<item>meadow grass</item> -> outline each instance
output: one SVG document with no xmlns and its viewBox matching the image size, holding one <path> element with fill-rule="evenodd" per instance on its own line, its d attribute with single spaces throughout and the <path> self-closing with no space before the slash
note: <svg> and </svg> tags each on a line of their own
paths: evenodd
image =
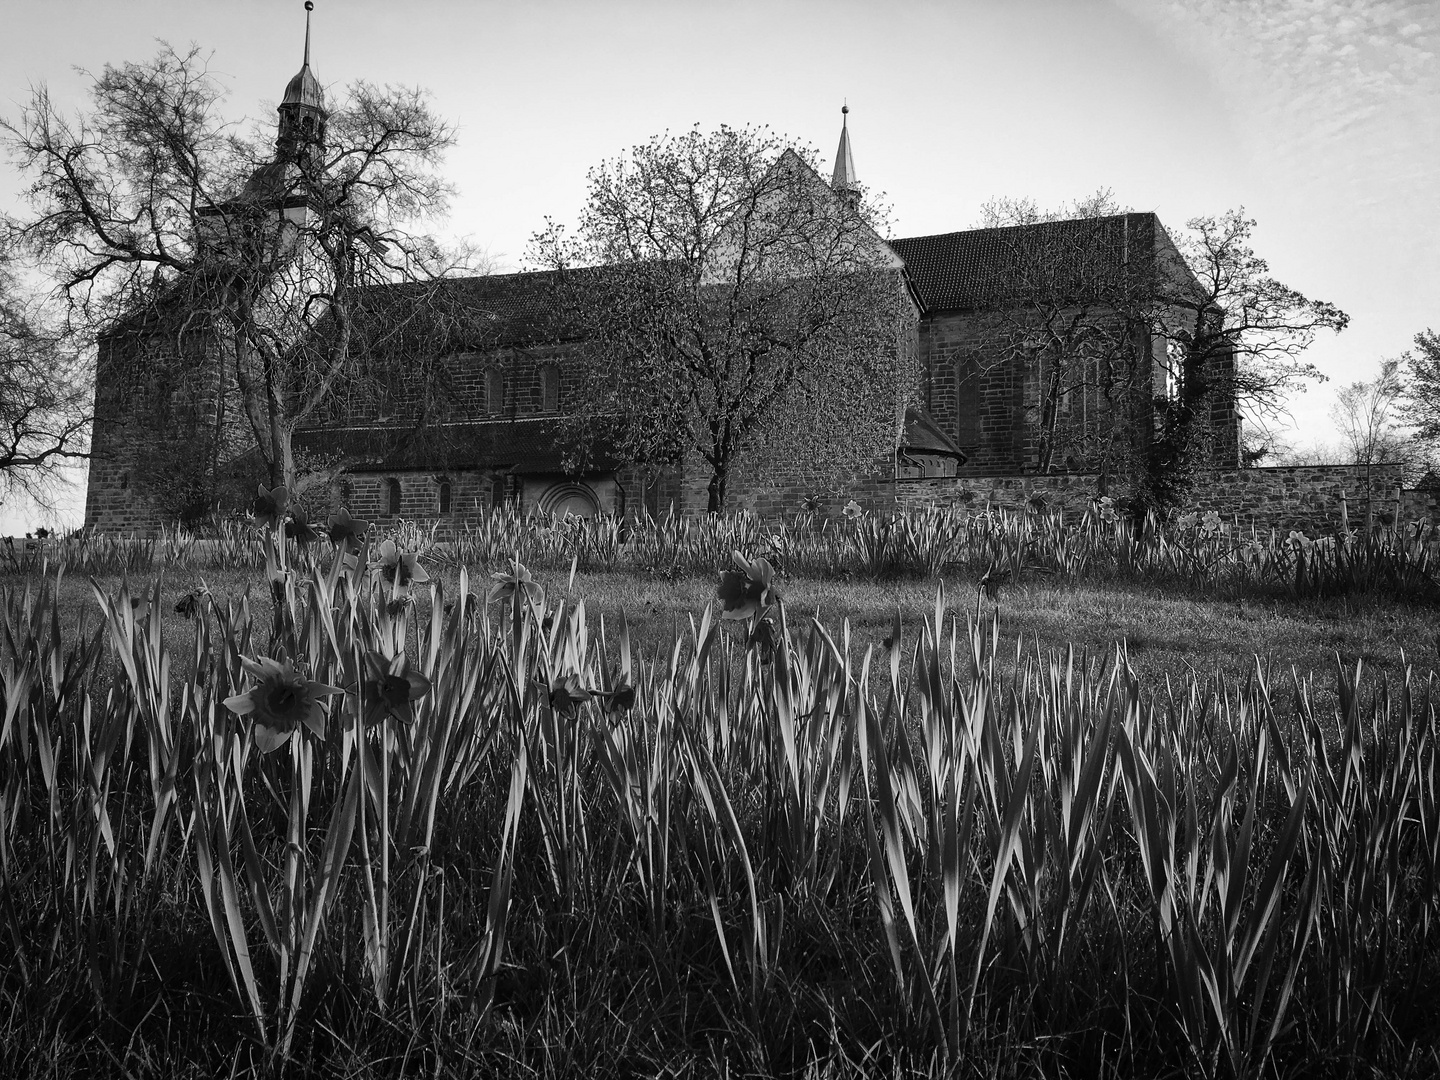
<svg viewBox="0 0 1440 1080">
<path fill-rule="evenodd" d="M 414 564 L 310 556 L 270 546 L 271 579 L 250 569 L 172 565 L 162 580 L 2 580 L 0 791 L 0 1075 L 1101 1076 L 1434 1075 L 1440 1068 L 1440 758 L 1433 675 L 1437 609 L 1389 590 L 1315 597 L 1170 582 L 1067 580 L 1022 566 L 993 602 L 978 595 L 979 566 L 924 578 L 782 574 L 736 563 L 721 606 L 715 576 L 665 569 L 580 572 L 430 563 L 433 580 L 406 583 Z M 205 581 L 190 620 L 174 610 Z"/>
</svg>

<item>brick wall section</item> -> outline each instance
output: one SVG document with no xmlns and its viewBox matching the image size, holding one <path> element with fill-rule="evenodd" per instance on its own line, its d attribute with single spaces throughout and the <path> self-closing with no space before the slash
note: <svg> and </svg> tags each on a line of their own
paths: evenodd
<svg viewBox="0 0 1440 1080">
<path fill-rule="evenodd" d="M 995 317 L 972 311 L 931 313 L 920 323 L 920 397 L 943 430 L 968 454 L 960 475 L 982 477 L 1035 472 L 1038 466 L 1043 371 L 1005 356 L 997 342 L 1019 333 L 1019 323 L 997 322 Z M 1155 366 L 1147 343 L 1137 338 L 1134 343 L 1142 370 L 1150 369 L 1153 377 L 1141 378 L 1129 392 L 1117 387 L 1113 403 L 1106 400 L 1098 385 L 1099 369 L 1083 374 L 1088 385 L 1073 390 L 1070 407 L 1057 421 L 1057 463 L 1069 453 L 1084 453 L 1078 443 L 1122 425 L 1127 444 L 1111 447 L 1111 453 L 1142 455 L 1154 423 L 1152 384 Z"/>
<path fill-rule="evenodd" d="M 465 420 L 499 416 L 534 415 L 543 411 L 542 372 L 549 366 L 558 372 L 560 413 L 574 406 L 583 392 L 580 377 L 569 360 L 576 348 L 572 344 L 540 347 L 506 347 L 483 352 L 457 353 L 445 361 L 448 394 L 435 404 L 440 420 Z M 379 421 L 398 422 L 413 413 L 419 402 L 335 400 L 327 419 L 346 424 L 364 424 Z M 500 372 L 503 400 L 491 401 L 492 373 Z"/>
<path fill-rule="evenodd" d="M 1020 381 L 1010 365 L 986 360 L 982 351 L 985 335 L 978 314 L 960 312 L 932 315 L 921 322 L 919 338 L 922 398 L 938 425 L 968 454 L 963 470 L 973 474 L 1019 472 L 1022 467 L 1024 448 Z"/>
</svg>

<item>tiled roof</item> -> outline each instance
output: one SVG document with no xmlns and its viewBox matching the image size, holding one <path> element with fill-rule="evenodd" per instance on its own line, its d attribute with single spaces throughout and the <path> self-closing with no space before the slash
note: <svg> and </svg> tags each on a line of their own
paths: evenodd
<svg viewBox="0 0 1440 1080">
<path fill-rule="evenodd" d="M 439 425 L 419 429 L 391 426 L 327 427 L 297 431 L 293 440 L 298 450 L 351 460 L 351 468 L 382 468 L 400 470 L 488 469 L 531 474 L 567 473 L 566 460 L 575 444 L 564 420 L 554 417 L 512 418 Z M 608 446 L 591 446 L 585 472 L 610 471 L 619 463 Z"/>
<path fill-rule="evenodd" d="M 893 240 L 889 243 L 904 262 L 919 299 L 926 311 L 972 309 L 1008 303 L 1039 286 L 1080 295 L 1122 282 L 1124 273 L 1153 272 L 1157 232 L 1164 235 L 1154 213 L 1133 213 L 1106 217 L 983 229 Z"/>
<path fill-rule="evenodd" d="M 916 403 L 907 407 L 901 449 L 928 454 L 937 454 L 954 457 L 962 463 L 966 460 L 966 455 L 958 446 L 936 423 L 925 407 Z"/>
<path fill-rule="evenodd" d="M 370 286 L 356 291 L 357 313 L 373 312 L 390 319 L 392 312 L 403 314 L 410 305 L 422 304 L 438 317 L 449 318 L 461 339 L 452 343 L 453 348 L 478 348 L 571 341 L 583 336 L 583 330 L 564 325 L 562 285 L 605 272 L 607 268 L 587 268 L 562 271 L 543 271 L 440 279 L 436 281 Z"/>
</svg>

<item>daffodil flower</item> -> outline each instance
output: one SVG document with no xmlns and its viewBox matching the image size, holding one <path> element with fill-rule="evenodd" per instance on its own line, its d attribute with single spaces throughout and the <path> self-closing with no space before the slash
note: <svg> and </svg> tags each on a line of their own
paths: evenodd
<svg viewBox="0 0 1440 1080">
<path fill-rule="evenodd" d="M 264 754 L 273 752 L 286 743 L 302 725 L 323 741 L 325 735 L 323 698 L 343 692 L 339 688 L 308 679 L 296 672 L 290 663 L 262 657 L 254 660 L 241 657 L 242 668 L 256 681 L 246 692 L 229 697 L 223 704 L 239 717 L 252 717 L 256 744 Z"/>
<path fill-rule="evenodd" d="M 328 537 L 332 543 L 352 553 L 358 553 L 361 548 L 361 542 L 365 533 L 370 528 L 370 523 L 352 517 L 346 508 L 342 507 L 328 517 L 327 524 Z"/>
<path fill-rule="evenodd" d="M 272 528 L 276 527 L 284 520 L 289 501 L 289 494 L 283 484 L 268 490 L 263 483 L 258 486 L 258 494 L 253 507 L 254 516 Z"/>
<path fill-rule="evenodd" d="M 402 552 L 392 540 L 386 540 L 379 548 L 376 561 L 371 563 L 372 568 L 378 570 L 386 583 L 404 589 L 412 584 L 430 581 L 428 574 L 420 564 L 418 554 L 411 552 Z"/>
<path fill-rule="evenodd" d="M 492 583 L 487 594 L 487 602 L 495 602 L 508 603 L 519 596 L 531 603 L 540 603 L 543 598 L 543 589 L 532 577 L 527 568 L 517 560 L 513 562 L 511 571 L 505 572 L 496 572 L 492 574 Z"/>
<path fill-rule="evenodd" d="M 556 680 L 549 688 L 549 699 L 552 709 L 558 712 L 570 712 L 593 695 L 586 689 L 577 674 L 571 673 Z"/>
<path fill-rule="evenodd" d="M 742 619 L 750 617 L 772 602 L 777 597 L 773 585 L 773 567 L 762 556 L 749 561 L 737 551 L 732 553 L 734 569 L 722 571 L 717 596 L 722 606 L 721 619 Z"/>
<path fill-rule="evenodd" d="M 407 723 L 413 719 L 412 704 L 430 692 L 432 682 L 423 673 L 411 667 L 407 656 L 403 652 L 392 658 L 373 653 L 365 656 L 366 665 L 370 677 L 365 686 L 365 691 L 369 704 L 366 711 L 367 722 L 376 723 L 387 713 Z"/>
</svg>

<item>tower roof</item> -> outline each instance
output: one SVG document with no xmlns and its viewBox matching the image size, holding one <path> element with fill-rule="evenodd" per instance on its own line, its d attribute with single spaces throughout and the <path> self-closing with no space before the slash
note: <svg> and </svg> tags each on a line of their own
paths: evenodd
<svg viewBox="0 0 1440 1080">
<path fill-rule="evenodd" d="M 283 105 L 298 104 L 324 110 L 324 95 L 322 86 L 310 69 L 310 13 L 313 8 L 312 0 L 305 0 L 306 22 L 304 53 L 302 68 L 287 84 L 282 101 Z"/>
<path fill-rule="evenodd" d="M 842 131 L 836 156 L 831 188 L 837 191 L 847 191 L 855 189 L 858 185 L 848 134 L 848 104 L 842 107 Z"/>
</svg>

